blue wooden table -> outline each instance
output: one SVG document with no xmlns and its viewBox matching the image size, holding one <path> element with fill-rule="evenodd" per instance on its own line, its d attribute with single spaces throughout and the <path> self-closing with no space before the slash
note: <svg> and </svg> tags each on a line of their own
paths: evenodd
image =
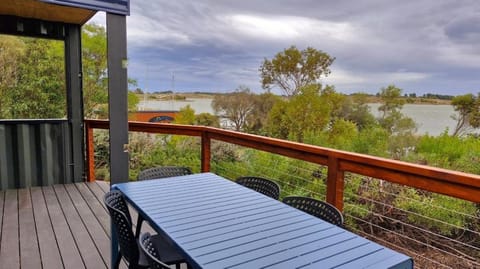
<svg viewBox="0 0 480 269">
<path fill-rule="evenodd" d="M 287 268 L 413 268 L 413 262 L 411 258 L 338 227 L 304 213 L 291 207 L 211 173 L 204 173 L 193 175 L 118 184 L 112 187 L 121 190 L 130 204 L 149 222 L 155 230 L 168 236 L 185 256 L 193 268 Z"/>
</svg>

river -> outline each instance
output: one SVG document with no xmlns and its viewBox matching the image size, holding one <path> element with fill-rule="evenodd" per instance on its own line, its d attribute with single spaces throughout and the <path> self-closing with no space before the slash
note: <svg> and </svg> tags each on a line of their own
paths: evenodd
<svg viewBox="0 0 480 269">
<path fill-rule="evenodd" d="M 411 118 L 416 122 L 418 127 L 417 134 L 428 134 L 436 136 L 444 132 L 447 127 L 452 133 L 456 123 L 450 116 L 456 113 L 451 105 L 405 104 L 402 109 L 402 113 Z M 211 104 L 213 99 L 203 98 L 192 98 L 184 101 L 163 101 L 153 100 L 141 101 L 138 106 L 140 110 L 178 110 L 188 105 L 190 105 L 195 111 L 195 113 L 214 113 Z M 371 113 L 375 116 L 379 116 L 378 108 L 380 104 L 375 103 L 373 104 L 369 104 Z"/>
</svg>

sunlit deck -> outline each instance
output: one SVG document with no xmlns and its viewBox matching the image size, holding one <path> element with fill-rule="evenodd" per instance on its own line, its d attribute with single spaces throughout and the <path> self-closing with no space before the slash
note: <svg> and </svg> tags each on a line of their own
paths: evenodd
<svg viewBox="0 0 480 269">
<path fill-rule="evenodd" d="M 110 259 L 110 220 L 103 202 L 103 195 L 109 188 L 108 182 L 98 181 L 90 183 L 81 183 L 29 188 L 23 189 L 0 191 L 0 221 L 1 225 L 0 234 L 0 268 L 108 268 Z"/>
</svg>

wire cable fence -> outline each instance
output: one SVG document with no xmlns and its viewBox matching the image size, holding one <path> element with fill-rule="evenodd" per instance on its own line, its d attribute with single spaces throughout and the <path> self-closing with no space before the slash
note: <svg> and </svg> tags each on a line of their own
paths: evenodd
<svg viewBox="0 0 480 269">
<path fill-rule="evenodd" d="M 415 258 L 417 268 L 480 268 L 480 229 L 479 206 L 473 203 L 451 197 L 414 189 L 385 181 L 353 174 L 346 174 L 346 184 L 345 201 L 344 214 L 350 230 L 363 234 L 376 241 L 396 242 L 388 245 L 396 250 L 408 249 L 416 255 L 410 255 Z"/>
<path fill-rule="evenodd" d="M 345 227 L 353 232 L 410 256 L 415 259 L 415 268 L 480 268 L 480 205 L 460 199 L 403 186 L 375 178 L 349 173 L 345 173 L 344 204 Z M 211 146 L 211 172 L 233 180 L 241 176 L 261 176 L 275 181 L 282 187 L 281 198 L 292 195 L 307 196 L 325 201 L 327 189 L 327 167 L 262 151 L 213 140 Z M 131 178 L 137 177 L 132 171 L 155 166 L 166 165 L 188 166 L 195 172 L 200 172 L 200 148 L 201 142 L 199 138 L 187 138 L 175 135 L 155 135 L 139 134 L 131 136 L 130 146 L 131 164 Z M 107 161 L 107 139 L 97 144 L 95 161 Z M 150 153 L 147 159 L 145 152 Z M 175 139 L 175 143 L 169 143 Z M 170 147 L 175 144 L 175 148 Z"/>
<path fill-rule="evenodd" d="M 480 205 L 459 199 L 415 189 L 403 186 L 378 179 L 350 173 L 345 173 L 344 204 L 345 227 L 353 232 L 410 256 L 415 259 L 415 268 L 480 268 Z M 238 154 L 233 162 L 227 162 L 213 157 L 211 161 L 211 171 L 225 177 L 233 180 L 241 176 L 258 176 L 268 178 L 277 182 L 282 188 L 281 197 L 292 195 L 300 195 L 325 200 L 326 194 L 327 168 L 323 166 L 246 148 L 235 146 Z"/>
</svg>

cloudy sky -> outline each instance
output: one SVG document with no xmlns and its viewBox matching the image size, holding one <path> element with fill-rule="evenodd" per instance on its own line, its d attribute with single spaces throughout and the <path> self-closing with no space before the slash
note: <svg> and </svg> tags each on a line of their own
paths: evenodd
<svg viewBox="0 0 480 269">
<path fill-rule="evenodd" d="M 323 51 L 336 58 L 329 77 L 322 79 L 322 83 L 334 85 L 337 91 L 345 93 L 360 92 L 377 93 L 380 88 L 393 84 L 403 89 L 405 93 L 434 93 L 455 95 L 480 92 L 480 0 L 364 0 L 354 1 L 338 0 L 334 1 L 316 0 L 225 0 L 221 1 L 159 0 L 131 0 L 131 15 L 127 20 L 129 76 L 138 80 L 140 86 L 148 91 L 160 91 L 172 89 L 176 91 L 206 91 L 229 92 L 241 85 L 249 86 L 254 92 L 262 92 L 258 70 L 264 58 L 272 59 L 277 52 L 294 45 L 301 50 L 309 46 Z M 105 14 L 99 13 L 91 21 L 105 25 Z"/>
</svg>

